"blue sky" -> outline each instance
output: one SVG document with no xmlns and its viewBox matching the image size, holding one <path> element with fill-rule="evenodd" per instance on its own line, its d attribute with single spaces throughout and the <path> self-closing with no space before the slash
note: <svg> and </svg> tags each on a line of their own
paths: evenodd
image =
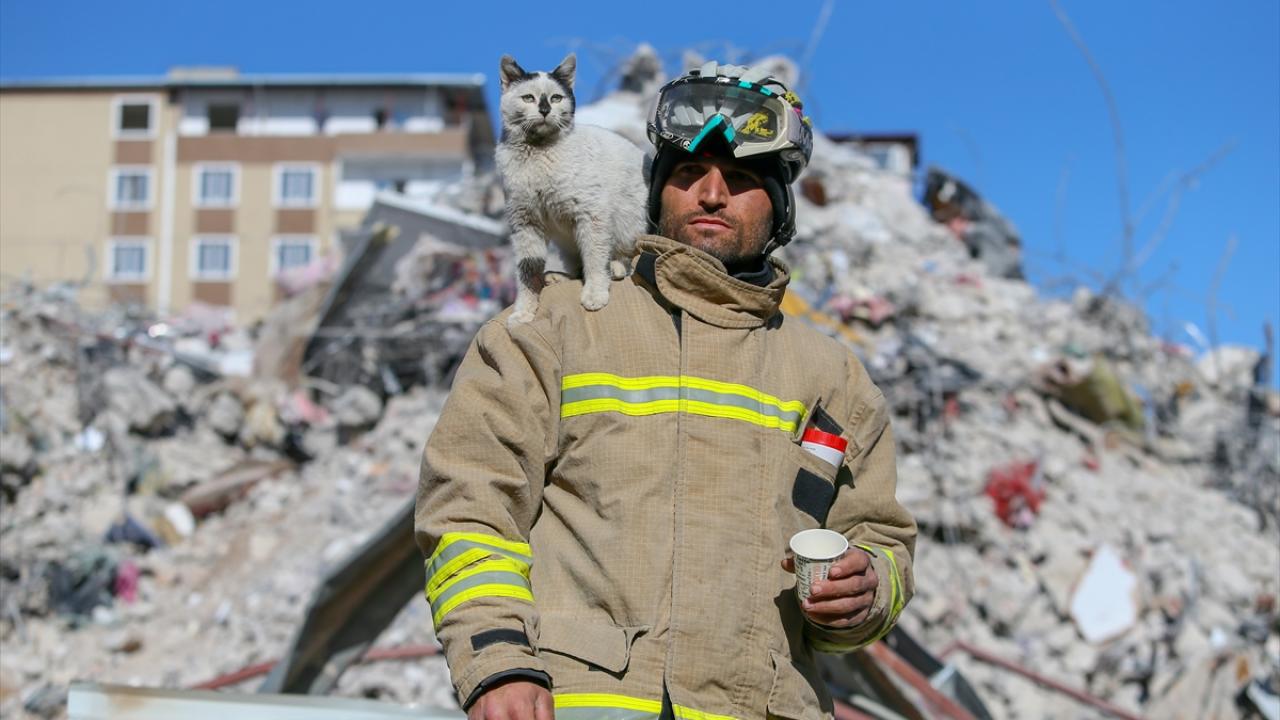
<svg viewBox="0 0 1280 720">
<path fill-rule="evenodd" d="M 713 57 L 743 59 L 778 51 L 801 58 L 812 47 L 803 96 L 820 130 L 918 131 L 925 160 L 963 176 L 1013 220 L 1023 234 L 1029 274 L 1040 285 L 1113 273 L 1120 266 L 1120 212 L 1111 126 L 1100 89 L 1046 1 L 868 2 L 836 0 L 818 44 L 810 46 L 824 4 L 817 2 L 448 3 L 334 2 L 24 2 L 0 2 L 0 76 L 8 79 L 75 74 L 162 74 L 173 64 L 228 64 L 249 72 L 482 72 L 493 79 L 500 54 L 513 53 L 526 68 L 551 68 L 570 48 L 579 50 L 579 100 L 591 100 L 611 66 L 639 42 L 650 42 L 673 67 L 682 49 L 695 46 Z M 1145 302 L 1157 333 L 1191 344 L 1183 323 L 1206 327 L 1206 299 L 1229 236 L 1238 238 L 1218 290 L 1220 341 L 1260 346 L 1262 322 L 1280 320 L 1280 3 L 1269 1 L 1128 0 L 1117 3 L 1066 1 L 1062 4 L 1090 46 L 1116 97 L 1125 137 L 1132 214 L 1173 174 L 1188 172 L 1229 142 L 1231 150 L 1184 192 L 1171 230 L 1138 273 L 1140 285 L 1156 285 Z M 1156 231 L 1170 197 L 1160 193 L 1137 228 L 1135 247 L 1142 247 Z"/>
</svg>

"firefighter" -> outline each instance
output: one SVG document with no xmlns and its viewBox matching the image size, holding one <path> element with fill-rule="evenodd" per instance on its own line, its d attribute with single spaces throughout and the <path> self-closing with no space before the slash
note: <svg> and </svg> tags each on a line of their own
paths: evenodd
<svg viewBox="0 0 1280 720">
<path fill-rule="evenodd" d="M 416 514 L 416 538 L 426 558 L 426 594 L 460 701 L 472 720 L 831 718 L 833 705 L 815 666 L 814 652 L 848 652 L 887 634 L 913 592 L 914 521 L 895 499 L 894 443 L 885 400 L 855 356 L 840 343 L 779 312 L 789 269 L 771 254 L 794 234 L 795 205 L 790 186 L 810 159 L 813 135 L 796 96 L 762 70 L 711 63 L 663 86 L 648 127 L 654 154 L 649 212 L 656 233 L 640 238 L 631 276 L 613 283 L 609 305 L 592 313 L 581 308 L 579 280 L 547 285 L 533 321 L 508 328 L 504 313 L 482 327 L 466 355 L 424 454 Z M 797 598 L 787 540 L 797 531 L 822 527 L 844 534 L 851 547 L 803 604 Z M 834 465 L 804 450 L 799 439 L 811 427 L 839 437 L 846 448 Z"/>
</svg>

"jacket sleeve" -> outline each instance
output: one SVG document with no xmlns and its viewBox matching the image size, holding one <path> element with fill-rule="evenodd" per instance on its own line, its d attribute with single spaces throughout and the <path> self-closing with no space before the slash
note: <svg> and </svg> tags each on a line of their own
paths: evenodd
<svg viewBox="0 0 1280 720">
<path fill-rule="evenodd" d="M 839 629 L 806 622 L 806 635 L 815 650 L 834 653 L 848 652 L 872 644 L 891 630 L 914 591 L 912 563 L 915 548 L 916 522 L 896 500 L 896 467 L 894 442 L 885 399 L 857 360 L 851 357 L 848 388 L 853 398 L 844 436 L 849 440 L 844 466 L 837 475 L 837 490 L 827 521 L 827 527 L 846 535 L 851 545 L 868 552 L 879 582 L 869 616 L 857 626 Z"/>
<path fill-rule="evenodd" d="M 531 322 L 508 331 L 504 314 L 482 326 L 457 371 L 450 395 L 425 447 L 416 504 L 415 537 L 426 559 L 426 595 L 431 607 L 436 634 L 443 646 L 458 697 L 466 702 L 487 677 L 518 668 L 545 673 L 545 668 L 533 649 L 529 634 L 536 632 L 537 618 L 529 575 L 533 559 L 528 535 L 541 503 L 546 464 L 555 446 L 559 407 L 559 364 L 551 345 Z"/>
</svg>

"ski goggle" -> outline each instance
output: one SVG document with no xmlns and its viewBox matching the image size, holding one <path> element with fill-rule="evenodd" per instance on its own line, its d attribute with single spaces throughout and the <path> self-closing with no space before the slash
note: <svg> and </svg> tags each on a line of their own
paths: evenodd
<svg viewBox="0 0 1280 720">
<path fill-rule="evenodd" d="M 775 153 L 781 157 L 794 179 L 808 162 L 812 146 L 812 131 L 799 109 L 771 87 L 729 77 L 684 77 L 667 85 L 660 93 L 656 110 L 648 128 L 651 141 L 657 144 L 660 139 L 692 153 L 713 137 L 721 137 L 732 150 L 734 157 L 743 158 Z"/>
</svg>

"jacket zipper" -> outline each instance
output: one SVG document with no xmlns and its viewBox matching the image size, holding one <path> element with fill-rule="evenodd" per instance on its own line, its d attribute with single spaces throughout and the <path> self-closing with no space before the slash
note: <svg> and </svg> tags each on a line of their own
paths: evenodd
<svg viewBox="0 0 1280 720">
<path fill-rule="evenodd" d="M 671 684 L 669 675 L 675 665 L 675 647 L 677 636 L 677 600 L 678 596 L 677 583 L 680 576 L 679 565 L 679 558 L 682 539 L 683 514 L 679 497 L 684 482 L 684 455 L 685 451 L 684 432 L 684 413 L 676 412 L 676 429 L 677 437 L 675 474 L 673 479 L 672 496 L 673 510 L 672 514 L 673 530 L 669 616 L 670 620 L 669 637 L 666 660 L 663 675 L 663 697 L 669 697 Z M 686 350 L 683 338 L 683 309 L 673 306 L 671 313 L 677 340 L 677 375 L 683 378 L 686 367 Z M 685 391 L 682 386 L 679 390 L 681 400 Z"/>
</svg>

